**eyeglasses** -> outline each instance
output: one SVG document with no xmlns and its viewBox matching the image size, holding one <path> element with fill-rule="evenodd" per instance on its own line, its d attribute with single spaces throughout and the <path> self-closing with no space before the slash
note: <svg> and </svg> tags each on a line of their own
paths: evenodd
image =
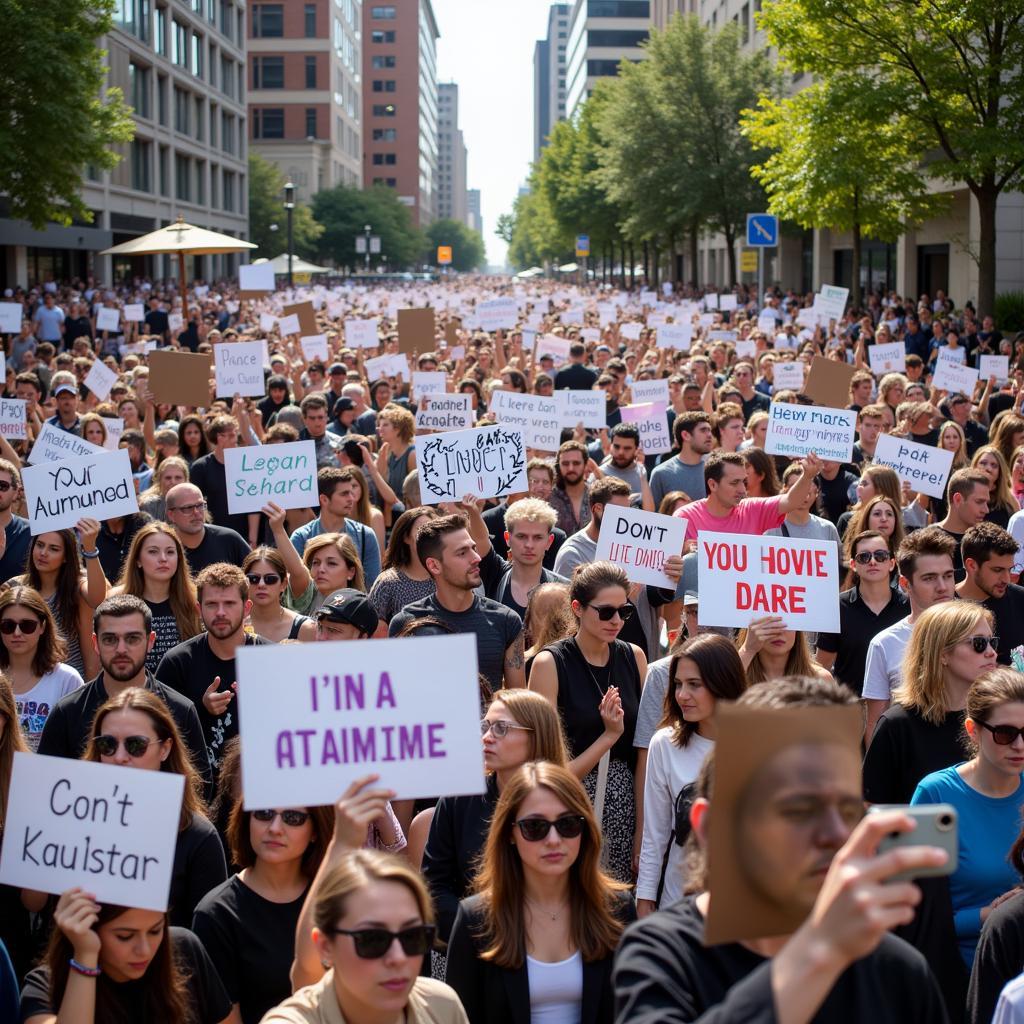
<svg viewBox="0 0 1024 1024">
<path fill-rule="evenodd" d="M 977 721 L 977 724 L 991 732 L 995 743 L 1001 746 L 1006 746 L 1010 745 L 1019 737 L 1024 738 L 1024 728 L 1019 728 L 1006 724 L 993 726 L 983 721 Z"/>
<path fill-rule="evenodd" d="M 271 822 L 279 815 L 286 826 L 298 828 L 305 824 L 310 817 L 309 812 L 293 809 L 279 810 L 263 809 L 253 811 L 252 816 L 255 820 L 267 823 Z"/>
<path fill-rule="evenodd" d="M 583 831 L 586 819 L 581 815 L 568 815 L 561 816 L 553 821 L 539 817 L 531 817 L 520 819 L 515 822 L 519 829 L 523 839 L 529 842 L 538 842 L 543 840 L 549 835 L 550 829 L 554 827 L 559 836 L 566 839 L 571 839 L 579 837 Z"/>
<path fill-rule="evenodd" d="M 484 736 L 490 731 L 495 738 L 501 739 L 506 737 L 511 730 L 535 731 L 530 727 L 527 727 L 511 722 L 503 720 L 499 720 L 491 722 L 485 719 L 480 721 L 481 735 Z"/>
<path fill-rule="evenodd" d="M 330 929 L 330 934 L 352 936 L 356 955 L 363 959 L 379 959 L 386 955 L 396 938 L 406 956 L 422 956 L 432 947 L 436 929 L 434 925 L 417 925 L 398 932 L 392 932 L 385 929 L 372 928 L 356 930 Z"/>
<path fill-rule="evenodd" d="M 267 573 L 263 575 L 253 573 L 245 575 L 249 584 L 256 587 L 262 583 L 269 585 L 277 585 L 281 580 L 281 575 L 277 573 Z"/>
<path fill-rule="evenodd" d="M 0 493 L 6 493 L 13 488 L 12 484 L 6 481 L 0 481 Z"/>
<path fill-rule="evenodd" d="M 191 515 L 199 511 L 204 511 L 207 507 L 207 501 L 202 501 L 194 504 L 177 506 L 173 508 L 170 508 L 166 511 L 175 511 L 180 512 L 186 515 Z"/>
<path fill-rule="evenodd" d="M 860 552 L 854 556 L 854 560 L 861 565 L 867 565 L 874 561 L 880 563 L 886 562 L 892 560 L 892 556 L 887 550 L 878 550 L 871 552 Z"/>
<path fill-rule="evenodd" d="M 959 643 L 969 643 L 976 654 L 983 654 L 988 646 L 994 651 L 998 651 L 999 643 L 999 636 L 991 636 L 977 635 L 965 638 Z"/>
<path fill-rule="evenodd" d="M 620 606 L 601 606 L 592 604 L 588 606 L 596 611 L 600 620 L 605 622 L 609 621 L 617 614 L 623 622 L 629 621 L 635 610 L 632 605 L 628 604 Z"/>
<path fill-rule="evenodd" d="M 98 638 L 101 646 L 108 649 L 116 649 L 122 639 L 128 647 L 138 647 L 146 641 L 146 634 L 137 632 L 134 632 L 123 635 L 102 633 Z"/>
<path fill-rule="evenodd" d="M 40 621 L 36 619 L 26 619 L 22 620 L 12 619 L 5 619 L 0 622 L 0 631 L 5 635 L 13 635 L 19 628 L 23 635 L 33 635 L 41 625 Z"/>
<path fill-rule="evenodd" d="M 136 735 L 127 737 L 122 741 L 112 735 L 101 735 L 94 738 L 95 746 L 99 754 L 104 757 L 111 757 L 115 755 L 122 743 L 129 757 L 138 758 L 144 755 L 152 741 L 149 737 Z"/>
</svg>

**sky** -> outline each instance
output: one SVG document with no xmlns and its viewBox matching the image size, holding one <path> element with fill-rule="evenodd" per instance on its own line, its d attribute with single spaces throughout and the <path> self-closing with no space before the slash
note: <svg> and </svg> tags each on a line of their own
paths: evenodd
<svg viewBox="0 0 1024 1024">
<path fill-rule="evenodd" d="M 467 187 L 481 189 L 483 232 L 488 264 L 501 266 L 504 262 L 507 245 L 493 233 L 500 213 L 510 212 L 519 188 L 525 183 L 533 153 L 533 52 L 536 41 L 545 36 L 551 0 L 432 0 L 440 34 L 438 42 L 438 81 L 453 81 L 459 85 L 459 120 L 468 153 Z"/>
</svg>

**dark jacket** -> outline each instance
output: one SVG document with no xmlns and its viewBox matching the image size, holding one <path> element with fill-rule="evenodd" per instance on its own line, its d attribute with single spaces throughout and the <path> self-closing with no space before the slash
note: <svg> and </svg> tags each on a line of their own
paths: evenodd
<svg viewBox="0 0 1024 1024">
<path fill-rule="evenodd" d="M 445 981 L 458 993 L 471 1024 L 529 1024 L 531 1017 L 527 964 L 515 969 L 504 968 L 479 958 L 484 946 L 480 934 L 484 921 L 479 895 L 462 900 L 449 943 Z M 580 1024 L 611 1024 L 614 1017 L 614 994 L 612 984 L 613 953 L 598 961 L 584 963 Z M 631 896 L 623 895 L 616 915 L 624 925 L 636 920 L 636 910 Z"/>
</svg>

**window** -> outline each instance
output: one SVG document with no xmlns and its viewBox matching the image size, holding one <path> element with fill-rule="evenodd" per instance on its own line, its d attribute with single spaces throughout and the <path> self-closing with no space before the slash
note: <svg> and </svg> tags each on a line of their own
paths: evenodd
<svg viewBox="0 0 1024 1024">
<path fill-rule="evenodd" d="M 284 56 L 254 56 L 252 67 L 252 89 L 279 89 L 284 87 Z"/>
<path fill-rule="evenodd" d="M 204 101 L 202 97 L 197 96 L 195 99 L 195 137 L 198 141 L 202 141 L 204 132 Z"/>
<path fill-rule="evenodd" d="M 204 161 L 197 160 L 195 166 L 195 201 L 200 204 L 205 204 L 205 185 L 206 165 Z"/>
<path fill-rule="evenodd" d="M 648 37 L 648 32 L 644 30 L 592 30 L 587 33 L 587 47 L 637 48 Z"/>
<path fill-rule="evenodd" d="M 191 163 L 189 158 L 181 154 L 175 154 L 175 194 L 177 199 L 189 201 L 191 197 L 190 179 Z"/>
<path fill-rule="evenodd" d="M 221 124 L 222 151 L 231 154 L 235 154 L 235 147 L 234 143 L 235 137 L 234 116 L 227 113 L 222 113 Z"/>
<path fill-rule="evenodd" d="M 258 4 L 253 6 L 252 23 L 252 33 L 254 38 L 283 38 L 283 4 Z"/>
<path fill-rule="evenodd" d="M 149 42 L 150 18 L 150 0 L 115 0 L 113 19 L 115 25 L 145 42 Z"/>
<path fill-rule="evenodd" d="M 158 54 L 167 57 L 167 34 L 166 30 L 167 22 L 165 9 L 157 7 L 154 13 L 155 41 L 155 49 Z"/>
<path fill-rule="evenodd" d="M 317 112 L 316 108 L 306 108 L 305 113 L 305 134 L 307 138 L 317 138 Z"/>
<path fill-rule="evenodd" d="M 190 128 L 190 116 L 191 106 L 189 93 L 175 86 L 174 91 L 174 126 L 176 131 L 188 135 Z"/>
<path fill-rule="evenodd" d="M 188 67 L 188 32 L 187 27 L 183 25 L 176 20 L 172 20 L 172 59 L 173 63 L 181 67 Z"/>
<path fill-rule="evenodd" d="M 372 85 L 372 91 L 376 93 L 394 93 L 396 90 L 396 80 L 373 80 Z"/>
<path fill-rule="evenodd" d="M 376 44 L 395 43 L 395 30 L 389 30 L 385 31 L 381 30 L 371 30 L 371 39 L 372 43 Z"/>
<path fill-rule="evenodd" d="M 587 0 L 587 13 L 589 17 L 607 17 L 646 18 L 650 16 L 650 5 L 649 0 Z"/>
<path fill-rule="evenodd" d="M 308 89 L 317 89 L 317 60 L 315 56 L 305 56 L 305 87 Z"/>
<path fill-rule="evenodd" d="M 199 78 L 203 77 L 204 62 L 203 59 L 203 37 L 193 33 L 191 37 L 191 56 L 190 69 L 193 75 Z"/>
<path fill-rule="evenodd" d="M 235 174 L 224 169 L 223 176 L 223 190 L 222 205 L 225 210 L 234 210 L 235 206 Z"/>
<path fill-rule="evenodd" d="M 253 139 L 284 139 L 284 108 L 257 108 L 252 111 Z"/>
<path fill-rule="evenodd" d="M 377 177 L 373 179 L 373 185 L 384 185 L 391 188 L 397 187 L 397 178 L 389 178 Z"/>
<path fill-rule="evenodd" d="M 166 197 L 170 195 L 169 164 L 169 149 L 165 146 L 161 146 L 159 150 L 158 164 L 159 184 L 159 190 L 161 195 Z"/>
<path fill-rule="evenodd" d="M 304 4 L 304 33 L 306 38 L 315 38 L 317 33 L 317 10 L 315 4 Z"/>
<path fill-rule="evenodd" d="M 166 76 L 161 75 L 157 77 L 157 84 L 156 88 L 157 96 L 158 120 L 160 124 L 166 126 L 168 122 L 167 97 L 167 80 Z"/>
<path fill-rule="evenodd" d="M 218 188 L 220 177 L 220 168 L 215 165 L 211 165 L 210 172 L 210 205 L 214 208 L 218 208 Z"/>
<path fill-rule="evenodd" d="M 588 77 L 614 77 L 618 75 L 620 61 L 612 59 L 591 59 L 586 61 L 586 73 Z"/>
<path fill-rule="evenodd" d="M 396 154 L 392 153 L 374 153 L 372 159 L 373 165 L 389 165 L 391 166 L 396 165 L 397 161 Z"/>
<path fill-rule="evenodd" d="M 376 128 L 373 130 L 372 137 L 374 141 L 397 141 L 397 130 L 393 128 L 382 129 Z"/>
<path fill-rule="evenodd" d="M 393 20 L 396 16 L 396 7 L 393 5 L 379 5 L 371 7 L 371 18 L 377 20 Z"/>
<path fill-rule="evenodd" d="M 150 167 L 150 161 L 151 143 L 137 138 L 131 142 L 130 150 L 131 162 L 131 176 L 132 188 L 138 191 L 151 192 Z"/>
<path fill-rule="evenodd" d="M 235 95 L 235 63 L 229 58 L 221 56 L 221 89 L 224 94 L 233 98 Z"/>
<path fill-rule="evenodd" d="M 394 104 L 375 104 L 372 108 L 372 112 L 373 116 L 393 117 L 396 113 L 396 108 Z"/>
<path fill-rule="evenodd" d="M 396 58 L 392 55 L 374 56 L 372 59 L 372 69 L 384 69 L 395 68 L 396 64 Z"/>
<path fill-rule="evenodd" d="M 150 70 L 131 62 L 128 69 L 129 75 L 129 92 L 131 99 L 131 103 L 137 116 L 147 118 L 151 117 L 150 108 Z"/>
</svg>

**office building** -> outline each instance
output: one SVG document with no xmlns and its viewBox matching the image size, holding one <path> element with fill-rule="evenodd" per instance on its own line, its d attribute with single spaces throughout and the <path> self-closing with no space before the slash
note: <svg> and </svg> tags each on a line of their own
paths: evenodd
<svg viewBox="0 0 1024 1024">
<path fill-rule="evenodd" d="M 651 27 L 657 29 L 664 29 L 675 14 L 694 14 L 699 13 L 700 4 L 698 0 L 651 0 Z"/>
<path fill-rule="evenodd" d="M 363 5 L 363 185 L 382 185 L 396 190 L 399 200 L 411 209 L 415 223 L 426 226 L 438 216 L 438 91 L 436 67 L 436 44 L 439 34 L 430 0 L 395 0 L 387 5 L 365 1 Z"/>
<path fill-rule="evenodd" d="M 538 160 L 554 125 L 566 116 L 566 53 L 571 5 L 566 3 L 555 3 L 550 7 L 546 37 L 536 42 L 534 54 L 534 161 Z"/>
<path fill-rule="evenodd" d="M 483 228 L 481 208 L 481 193 L 479 189 L 471 189 L 467 191 L 467 226 L 483 235 Z"/>
<path fill-rule="evenodd" d="M 458 126 L 458 86 L 454 83 L 440 83 L 438 89 L 439 117 L 439 146 L 437 215 L 439 219 L 448 218 L 467 224 L 466 188 L 467 174 L 467 152 L 462 131 Z"/>
<path fill-rule="evenodd" d="M 275 165 L 296 187 L 296 199 L 307 204 L 318 191 L 340 185 L 359 187 L 362 181 L 362 159 L 361 10 L 357 0 L 282 0 L 273 3 L 258 0 L 249 4 L 248 39 L 250 145 L 253 151 Z"/>
</svg>

